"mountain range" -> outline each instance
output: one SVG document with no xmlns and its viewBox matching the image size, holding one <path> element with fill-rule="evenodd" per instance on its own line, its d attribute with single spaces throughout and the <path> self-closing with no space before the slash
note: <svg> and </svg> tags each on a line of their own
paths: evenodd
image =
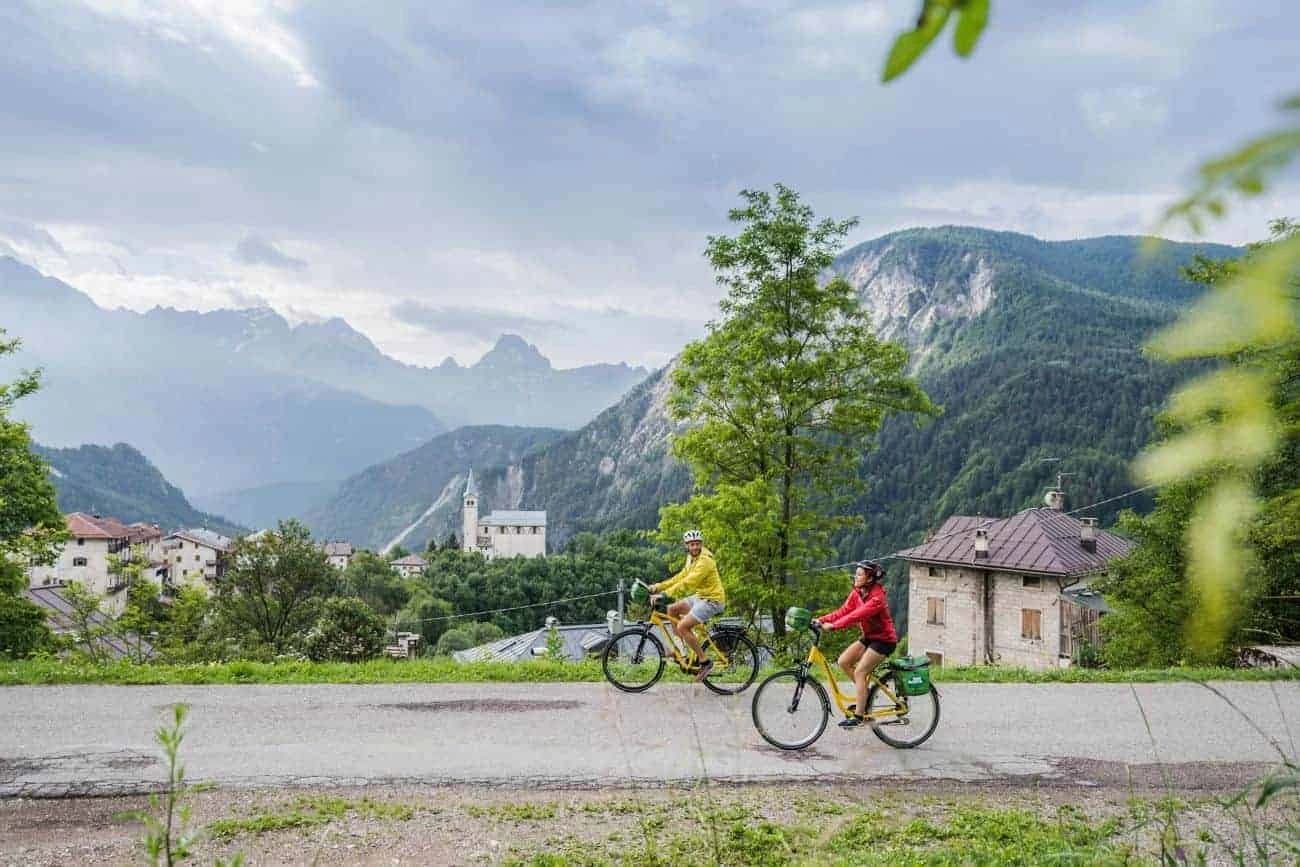
<svg viewBox="0 0 1300 867">
<path fill-rule="evenodd" d="M 127 442 L 149 456 L 166 475 L 202 503 L 248 517 L 264 517 L 274 509 L 304 510 L 338 482 L 365 467 L 415 447 L 450 427 L 482 421 L 578 428 L 646 376 L 645 369 L 619 364 L 559 370 L 522 338 L 506 334 L 478 363 L 464 368 L 449 359 L 435 369 L 408 365 L 390 358 L 340 318 L 293 326 L 269 308 L 199 312 L 157 308 L 145 313 L 100 308 L 88 296 L 9 257 L 0 257 L 0 326 L 23 341 L 22 353 L 7 360 L 1 378 L 24 366 L 44 369 L 43 389 L 17 406 L 18 417 L 31 423 L 34 437 L 50 446 L 72 446 L 90 442 Z"/>
<path fill-rule="evenodd" d="M 1138 237 L 1110 237 L 1058 242 L 970 227 L 906 230 L 858 245 L 838 257 L 832 270 L 854 284 L 878 331 L 909 346 L 913 372 L 944 413 L 926 423 L 892 417 L 864 452 L 853 511 L 865 517 L 865 527 L 841 534 L 836 546 L 843 557 L 887 553 L 917 539 L 951 513 L 1002 515 L 1039 503 L 1044 490 L 1064 471 L 1069 500 L 1077 507 L 1132 489 L 1129 461 L 1152 437 L 1155 416 L 1186 368 L 1150 361 L 1141 351 L 1145 339 L 1197 297 L 1202 288 L 1183 279 L 1179 271 L 1198 253 L 1217 258 L 1236 257 L 1242 250 L 1222 245 L 1164 243 L 1153 251 Z M 552 547 L 581 530 L 654 526 L 660 504 L 690 496 L 690 473 L 669 454 L 674 425 L 664 409 L 670 376 L 661 370 L 578 431 L 564 434 L 498 466 L 473 465 L 481 491 L 481 508 L 547 509 Z M 347 482 L 349 494 L 312 514 L 321 526 L 332 526 L 337 510 L 362 515 L 348 500 L 365 501 L 405 472 L 396 460 L 373 468 Z M 459 512 L 433 510 L 409 539 L 439 538 L 457 526 Z M 431 505 L 431 492 L 425 486 L 387 507 L 415 516 Z M 1107 506 L 1097 513 L 1106 523 L 1123 507 L 1146 508 L 1151 501 L 1139 495 Z M 360 538 L 371 538 L 365 521 L 351 524 Z"/>
</svg>

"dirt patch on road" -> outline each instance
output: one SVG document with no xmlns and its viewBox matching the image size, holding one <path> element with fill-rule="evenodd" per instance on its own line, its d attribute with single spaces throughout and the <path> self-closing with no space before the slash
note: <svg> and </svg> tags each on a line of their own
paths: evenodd
<svg viewBox="0 0 1300 867">
<path fill-rule="evenodd" d="M 583 706 L 582 702 L 571 700 L 492 700 L 466 699 L 456 700 L 421 702 L 399 702 L 369 705 L 369 708 L 377 710 L 398 710 L 416 712 L 491 713 L 534 712 L 577 709 Z"/>
</svg>

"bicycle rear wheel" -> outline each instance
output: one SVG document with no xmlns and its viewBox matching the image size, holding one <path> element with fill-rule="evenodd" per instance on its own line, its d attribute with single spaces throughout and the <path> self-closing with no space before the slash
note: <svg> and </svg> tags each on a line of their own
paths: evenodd
<svg viewBox="0 0 1300 867">
<path fill-rule="evenodd" d="M 602 654 L 602 668 L 608 681 L 622 691 L 635 693 L 645 691 L 660 679 L 665 667 L 664 647 L 658 638 L 646 628 L 633 628 L 621 631 L 610 639 Z"/>
<path fill-rule="evenodd" d="M 938 692 L 932 684 L 928 693 L 916 696 L 908 696 L 903 692 L 901 680 L 896 672 L 891 671 L 883 675 L 880 679 L 905 707 L 903 711 L 874 681 L 869 688 L 867 702 L 869 713 L 884 712 L 880 722 L 872 728 L 874 734 L 881 740 L 892 747 L 906 749 L 917 747 L 929 739 L 937 727 L 940 714 Z M 899 710 L 898 716 L 892 715 Z"/>
<path fill-rule="evenodd" d="M 713 645 L 726 655 L 728 661 L 724 666 L 720 659 L 715 659 L 715 666 L 712 672 L 705 678 L 704 683 L 707 688 L 718 694 L 733 695 L 742 692 L 752 684 L 758 672 L 759 666 L 758 652 L 752 641 L 741 632 L 720 631 L 713 634 L 711 638 Z"/>
<path fill-rule="evenodd" d="M 759 685 L 753 697 L 751 711 L 754 724 L 761 736 L 770 744 L 784 750 L 796 750 L 808 747 L 824 734 L 830 717 L 829 699 L 824 687 L 813 676 L 803 674 L 797 669 L 789 669 L 772 674 Z"/>
</svg>

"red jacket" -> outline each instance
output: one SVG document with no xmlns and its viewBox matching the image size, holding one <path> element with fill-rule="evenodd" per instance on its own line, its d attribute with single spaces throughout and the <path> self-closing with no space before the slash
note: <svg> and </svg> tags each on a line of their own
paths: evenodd
<svg viewBox="0 0 1300 867">
<path fill-rule="evenodd" d="M 861 628 L 863 638 L 869 641 L 897 642 L 897 636 L 892 620 L 883 586 L 877 581 L 868 588 L 865 597 L 861 596 L 857 588 L 851 589 L 843 605 L 836 610 L 818 618 L 827 628 L 836 629 L 857 625 Z"/>
</svg>

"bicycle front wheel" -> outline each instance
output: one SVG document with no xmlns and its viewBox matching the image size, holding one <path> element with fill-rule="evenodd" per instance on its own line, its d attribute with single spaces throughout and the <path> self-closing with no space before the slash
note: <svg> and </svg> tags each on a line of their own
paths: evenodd
<svg viewBox="0 0 1300 867">
<path fill-rule="evenodd" d="M 610 639 L 602 655 L 602 668 L 608 681 L 622 691 L 635 693 L 645 691 L 660 679 L 665 667 L 664 647 L 658 638 L 647 629 L 633 628 L 620 632 Z"/>
<path fill-rule="evenodd" d="M 937 727 L 940 713 L 938 692 L 932 684 L 928 693 L 916 696 L 908 696 L 903 692 L 901 680 L 896 673 L 891 671 L 880 679 L 898 699 L 898 704 L 883 691 L 878 683 L 873 682 L 869 688 L 867 702 L 871 715 L 880 714 L 880 720 L 873 728 L 873 733 L 881 740 L 892 747 L 906 749 L 917 747 L 929 739 Z"/>
<path fill-rule="evenodd" d="M 704 680 L 705 686 L 713 692 L 724 695 L 733 695 L 742 692 L 752 684 L 758 672 L 759 666 L 758 652 L 752 641 L 744 633 L 730 632 L 720 632 L 712 635 L 713 645 L 726 655 L 727 660 L 725 664 L 716 659 L 714 669 Z"/>
<path fill-rule="evenodd" d="M 824 733 L 830 718 L 830 703 L 825 689 L 812 675 L 804 675 L 796 668 L 775 673 L 764 680 L 757 688 L 752 701 L 752 718 L 758 732 L 770 744 L 784 750 L 798 750 L 810 746 Z"/>
</svg>

